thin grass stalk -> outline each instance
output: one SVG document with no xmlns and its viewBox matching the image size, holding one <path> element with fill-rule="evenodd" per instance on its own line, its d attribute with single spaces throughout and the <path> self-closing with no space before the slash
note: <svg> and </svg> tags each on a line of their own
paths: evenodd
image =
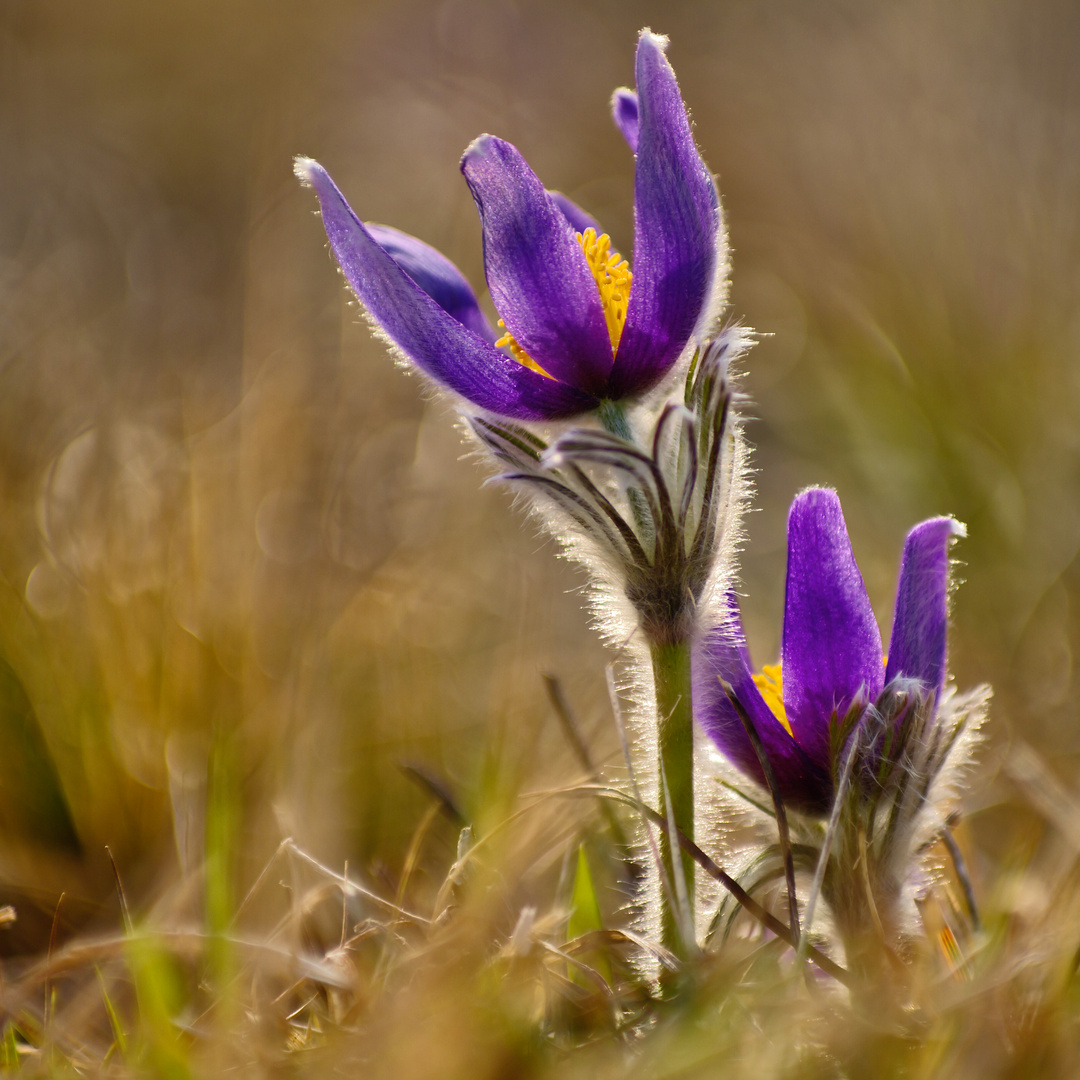
<svg viewBox="0 0 1080 1080">
<path fill-rule="evenodd" d="M 852 735 L 838 781 L 831 812 L 821 847 L 804 914 L 804 923 L 807 933 L 803 935 L 797 951 L 800 960 L 805 958 L 808 941 L 823 883 L 833 842 L 838 828 L 840 816 L 847 799 L 855 762 L 859 754 L 861 726 Z"/>
<path fill-rule="evenodd" d="M 973 884 L 968 871 L 966 862 L 947 821 L 941 833 L 941 838 L 948 852 L 962 892 L 971 922 L 973 930 L 977 932 L 981 931 L 982 925 Z"/>
<path fill-rule="evenodd" d="M 565 695 L 560 681 L 552 674 L 544 674 L 542 678 L 551 704 L 567 742 L 582 768 L 594 783 L 600 783 L 600 774 Z M 625 833 L 608 801 L 600 800 L 600 809 L 611 837 L 622 853 L 629 853 L 629 848 Z"/>
<path fill-rule="evenodd" d="M 783 860 L 788 895 L 789 921 L 797 948 L 801 942 L 800 920 L 795 882 L 794 863 L 786 810 L 773 767 L 765 751 L 760 737 L 745 709 L 729 683 L 723 682 L 723 689 L 736 712 L 751 742 L 763 772 L 772 798 L 778 832 L 778 838 Z"/>
</svg>

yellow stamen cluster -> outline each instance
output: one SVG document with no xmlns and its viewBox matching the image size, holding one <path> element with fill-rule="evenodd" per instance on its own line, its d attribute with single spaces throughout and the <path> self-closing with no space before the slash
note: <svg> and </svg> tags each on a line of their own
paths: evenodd
<svg viewBox="0 0 1080 1080">
<path fill-rule="evenodd" d="M 606 234 L 597 235 L 595 229 L 589 227 L 585 232 L 576 234 L 598 289 L 613 352 L 617 349 L 625 322 L 632 278 L 628 263 L 616 252 L 611 251 L 610 237 Z M 536 363 L 507 330 L 495 343 L 498 348 L 508 347 L 516 362 L 548 378 L 552 377 Z M 505 323 L 500 319 L 498 325 L 505 330 Z"/>
<path fill-rule="evenodd" d="M 589 228 L 582 234 L 576 234 L 597 285 L 613 350 L 617 349 L 625 322 L 632 278 L 629 265 L 617 252 L 611 251 L 611 240 L 607 234 L 597 235 L 595 229 Z"/>
<path fill-rule="evenodd" d="M 754 682 L 769 708 L 790 736 L 792 732 L 786 714 L 782 691 L 782 665 L 778 663 L 774 665 L 764 665 L 761 673 L 752 676 Z"/>
</svg>

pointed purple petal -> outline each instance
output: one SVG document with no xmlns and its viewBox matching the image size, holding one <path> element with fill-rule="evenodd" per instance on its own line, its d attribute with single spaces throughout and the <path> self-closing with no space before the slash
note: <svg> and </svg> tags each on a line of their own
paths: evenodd
<svg viewBox="0 0 1080 1080">
<path fill-rule="evenodd" d="M 476 295 L 467 281 L 455 265 L 439 251 L 422 241 L 393 227 L 366 222 L 366 229 L 383 250 L 387 252 L 408 276 L 444 310 L 472 331 L 493 344 L 498 336 L 481 310 Z"/>
<path fill-rule="evenodd" d="M 531 357 L 553 377 L 590 393 L 603 391 L 614 359 L 599 293 L 586 259 L 566 220 L 514 146 L 490 135 L 482 135 L 467 148 L 460 166 L 479 210 L 483 229 L 486 278 L 495 305 L 508 330 Z"/>
<path fill-rule="evenodd" d="M 555 191 L 548 191 L 548 195 L 576 233 L 584 233 L 588 228 L 593 228 L 598 236 L 604 232 L 597 221 L 561 192 Z"/>
<path fill-rule="evenodd" d="M 736 602 L 729 596 L 728 607 L 734 609 L 731 623 L 710 631 L 694 651 L 692 662 L 692 690 L 695 716 L 722 752 L 742 771 L 765 787 L 766 781 L 753 745 L 736 710 L 724 689 L 720 680 L 726 681 L 747 713 L 760 738 L 785 804 L 821 813 L 830 805 L 832 788 L 828 772 L 815 763 L 794 741 L 770 710 L 753 681 Z"/>
<path fill-rule="evenodd" d="M 713 179 L 697 150 L 673 71 L 664 56 L 666 40 L 643 31 L 637 53 L 637 83 L 640 113 L 635 180 L 635 237 L 632 262 L 633 278 L 627 314 L 611 379 L 612 397 L 623 397 L 646 389 L 657 382 L 674 364 L 695 331 L 712 321 L 718 271 L 724 266 L 719 254 L 725 242 L 719 200 Z"/>
<path fill-rule="evenodd" d="M 633 91 L 627 88 L 617 88 L 612 97 L 612 113 L 615 123 L 632 151 L 637 152 L 639 132 L 639 106 L 638 95 Z"/>
<path fill-rule="evenodd" d="M 927 520 L 914 527 L 906 538 L 900 568 L 894 619 L 885 676 L 886 682 L 900 675 L 921 680 L 936 695 L 940 694 L 946 676 L 946 637 L 949 566 L 948 551 L 952 539 L 965 534 L 964 527 L 950 516 Z"/>
<path fill-rule="evenodd" d="M 874 701 L 883 687 L 881 636 L 852 550 L 837 493 L 824 489 L 810 489 L 795 498 L 788 519 L 788 563 L 782 646 L 784 698 L 788 720 L 797 741 L 818 763 L 828 763 L 830 718 L 836 713 L 842 718 L 861 691 L 864 700 Z"/>
<path fill-rule="evenodd" d="M 324 227 L 337 260 L 354 293 L 386 336 L 428 375 L 480 407 L 516 419 L 554 419 L 575 415 L 595 407 L 595 398 L 523 367 L 452 317 L 406 274 L 357 218 L 325 170 L 311 159 L 298 158 L 295 167 L 298 178 L 315 189 L 320 201 Z"/>
</svg>

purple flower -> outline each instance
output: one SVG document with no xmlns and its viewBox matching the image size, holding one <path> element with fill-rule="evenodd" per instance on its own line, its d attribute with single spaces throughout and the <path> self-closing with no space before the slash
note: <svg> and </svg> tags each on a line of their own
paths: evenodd
<svg viewBox="0 0 1080 1080">
<path fill-rule="evenodd" d="M 879 630 L 851 547 L 838 497 L 828 489 L 809 489 L 793 500 L 788 523 L 788 563 L 780 664 L 754 676 L 734 597 L 729 597 L 729 620 L 709 633 L 695 650 L 693 676 L 694 713 L 724 754 L 753 779 L 765 783 L 759 759 L 738 712 L 740 706 L 759 737 L 785 803 L 813 813 L 827 813 L 833 799 L 839 751 L 852 727 L 871 708 L 886 719 L 878 728 L 899 727 L 895 735 L 882 735 L 867 762 L 887 751 L 883 740 L 898 748 L 905 743 L 903 728 L 916 712 L 930 726 L 945 683 L 949 544 L 964 528 L 951 517 L 932 518 L 915 526 L 907 536 L 901 561 L 892 634 L 886 662 Z"/>
<path fill-rule="evenodd" d="M 296 174 L 317 191 L 327 235 L 345 277 L 375 324 L 396 349 L 437 382 L 484 410 L 519 420 L 553 420 L 587 412 L 605 401 L 632 397 L 654 386 L 715 321 L 723 287 L 725 238 L 716 187 L 695 146 L 675 77 L 664 55 L 667 40 L 646 30 L 641 33 L 636 59 L 637 92 L 618 90 L 613 103 L 614 118 L 636 155 L 634 265 L 632 273 L 593 220 L 564 196 L 546 190 L 513 145 L 484 134 L 467 148 L 460 164 L 482 219 L 486 281 L 505 332 L 501 337 L 489 324 L 470 285 L 451 262 L 424 242 L 388 227 L 361 223 L 321 165 L 298 157 Z"/>
</svg>

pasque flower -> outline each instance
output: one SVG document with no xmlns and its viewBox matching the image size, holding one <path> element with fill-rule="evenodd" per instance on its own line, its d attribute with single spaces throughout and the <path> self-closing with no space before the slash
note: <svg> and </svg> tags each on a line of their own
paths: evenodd
<svg viewBox="0 0 1080 1080">
<path fill-rule="evenodd" d="M 915 526 L 907 536 L 901 561 L 891 641 L 884 659 L 880 633 L 851 547 L 839 501 L 834 491 L 817 488 L 803 492 L 793 501 L 788 522 L 788 563 L 780 664 L 753 675 L 736 603 L 729 599 L 729 620 L 706 635 L 694 653 L 693 690 L 696 717 L 724 754 L 745 773 L 764 784 L 763 768 L 744 721 L 748 719 L 756 732 L 785 803 L 813 814 L 827 814 L 833 802 L 842 747 L 866 715 L 874 712 L 880 729 L 870 739 L 865 765 L 884 754 L 895 758 L 908 725 L 932 726 L 945 684 L 949 545 L 964 529 L 953 517 L 932 518 Z"/>
<path fill-rule="evenodd" d="M 635 155 L 633 267 L 612 249 L 610 238 L 588 214 L 560 193 L 547 191 L 512 144 L 483 134 L 466 149 L 460 166 L 480 214 L 486 280 L 502 331 L 491 326 L 465 277 L 449 260 L 424 242 L 386 226 L 361 223 L 321 165 L 297 158 L 296 174 L 316 190 L 329 243 L 352 290 L 395 355 L 460 397 L 479 446 L 507 470 L 500 477 L 521 486 L 544 526 L 590 572 L 594 612 L 603 631 L 622 644 L 633 696 L 645 723 L 639 745 L 642 789 L 685 836 L 694 836 L 693 741 L 689 651 L 702 613 L 723 597 L 746 492 L 744 447 L 728 371 L 750 344 L 751 334 L 736 326 L 717 326 L 727 280 L 726 240 L 716 184 L 697 151 L 663 38 L 644 30 L 636 52 L 636 90 L 617 89 L 612 101 L 613 119 Z M 694 865 L 664 833 L 656 846 L 667 891 L 658 896 L 662 941 L 680 957 L 693 952 Z M 540 432 L 526 421 L 556 421 L 593 413 L 582 426 Z"/>
<path fill-rule="evenodd" d="M 750 893 L 786 876 L 791 925 L 814 934 L 817 899 L 825 901 L 852 977 L 867 985 L 884 986 L 883 978 L 907 955 L 919 929 L 917 899 L 933 886 L 934 841 L 946 837 L 962 771 L 968 766 L 989 701 L 988 686 L 959 695 L 945 678 L 950 543 L 965 530 L 951 517 L 930 518 L 911 529 L 903 548 L 891 638 L 887 655 L 851 547 L 838 497 L 831 490 L 809 489 L 793 500 L 788 523 L 788 564 L 780 665 L 753 675 L 734 597 L 728 597 L 728 619 L 698 642 L 692 663 L 694 714 L 725 755 L 744 773 L 770 788 L 778 842 L 759 853 L 741 881 Z M 800 915 L 797 877 L 812 875 Z M 946 843 L 964 881 L 959 849 Z M 970 890 L 965 890 L 973 926 L 977 918 Z M 788 834 L 787 809 L 798 811 Z"/>
<path fill-rule="evenodd" d="M 615 120 L 636 155 L 633 267 L 611 250 L 610 240 L 590 217 L 562 194 L 546 191 L 514 145 L 484 134 L 467 148 L 460 165 L 480 213 L 487 283 L 505 334 L 492 328 L 467 280 L 447 258 L 421 240 L 385 226 L 361 223 L 324 169 L 312 159 L 297 158 L 296 175 L 316 189 L 329 242 L 352 290 L 392 347 L 437 382 L 486 412 L 518 420 L 554 420 L 588 412 L 604 402 L 631 398 L 653 387 L 715 322 L 726 273 L 724 232 L 716 187 L 695 146 L 675 77 L 664 55 L 667 40 L 646 30 L 641 33 L 636 58 L 636 92 L 618 90 L 612 103 Z"/>
</svg>

